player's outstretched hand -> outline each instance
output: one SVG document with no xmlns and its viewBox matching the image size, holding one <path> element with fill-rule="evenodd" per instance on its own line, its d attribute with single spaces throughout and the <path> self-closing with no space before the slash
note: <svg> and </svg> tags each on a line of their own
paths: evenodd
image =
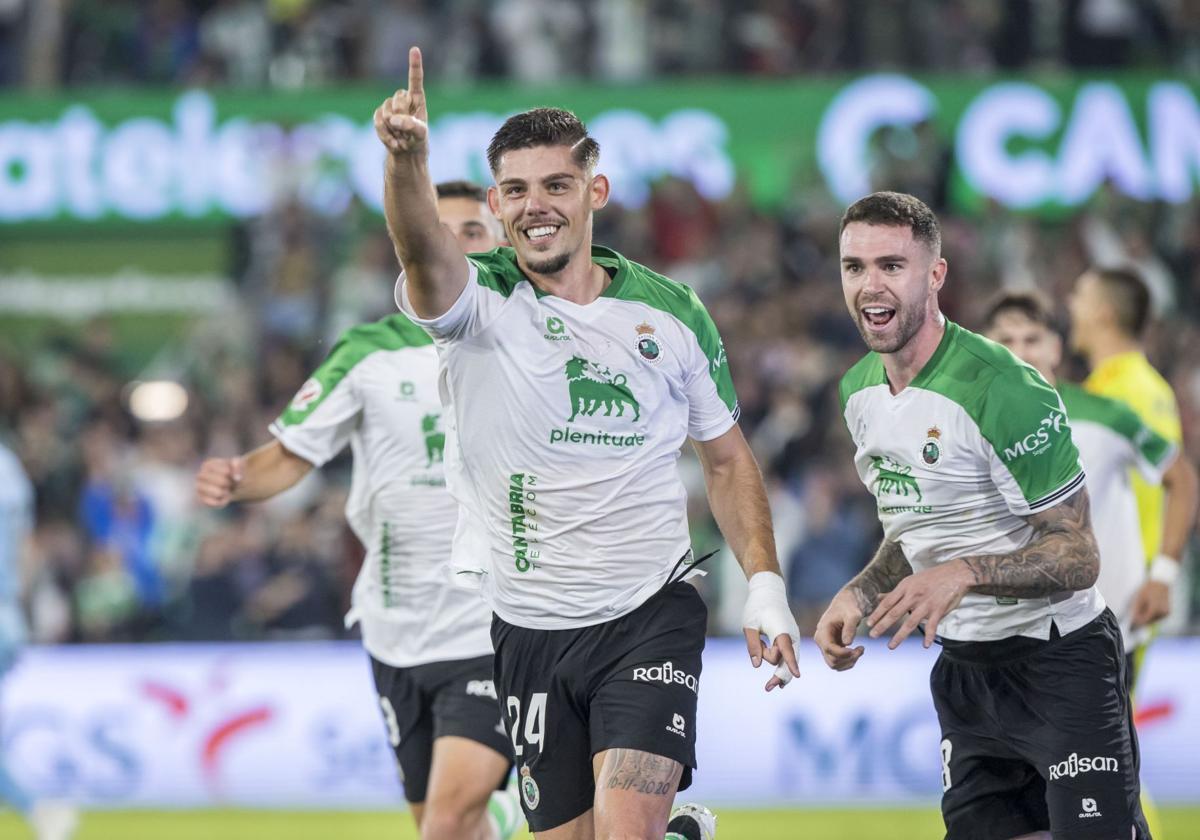
<svg viewBox="0 0 1200 840">
<path fill-rule="evenodd" d="M 844 671 L 852 668 L 863 654 L 866 649 L 861 645 L 851 648 L 863 615 L 853 594 L 845 589 L 836 595 L 818 623 L 814 639 L 828 666 L 835 671 Z"/>
<path fill-rule="evenodd" d="M 756 572 L 749 580 L 749 591 L 743 614 L 743 626 L 749 656 L 754 667 L 758 668 L 764 660 L 775 666 L 774 674 L 765 686 L 767 691 L 786 686 L 792 678 L 800 676 L 795 647 L 800 637 L 799 628 L 788 604 L 783 580 L 776 572 Z M 764 645 L 764 635 L 768 643 Z"/>
<path fill-rule="evenodd" d="M 928 648 L 934 643 L 939 621 L 957 606 L 975 579 L 967 567 L 962 561 L 952 561 L 928 568 L 905 578 L 890 592 L 883 597 L 867 620 L 871 638 L 877 638 L 902 619 L 903 623 L 888 644 L 889 649 L 894 649 L 924 622 L 924 647 Z"/>
<path fill-rule="evenodd" d="M 374 114 L 374 124 L 378 137 L 393 157 L 426 155 L 428 151 L 428 114 L 423 83 L 423 69 L 421 52 L 416 46 L 409 50 L 409 76 L 407 89 L 398 90 L 378 107 Z"/>
<path fill-rule="evenodd" d="M 216 458 L 204 460 L 198 472 L 195 481 L 196 494 L 199 501 L 208 507 L 223 508 L 233 500 L 233 494 L 244 475 L 244 459 L 240 457 L 234 458 Z"/>
</svg>

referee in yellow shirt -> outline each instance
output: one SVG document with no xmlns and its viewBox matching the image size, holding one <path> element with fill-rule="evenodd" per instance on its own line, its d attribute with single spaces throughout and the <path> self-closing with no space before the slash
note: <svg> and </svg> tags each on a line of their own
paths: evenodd
<svg viewBox="0 0 1200 840">
<path fill-rule="evenodd" d="M 1078 277 L 1069 301 L 1072 347 L 1086 358 L 1090 374 L 1083 384 L 1086 390 L 1127 403 L 1147 426 L 1180 448 L 1180 454 L 1163 476 L 1162 486 L 1149 484 L 1136 472 L 1131 479 L 1137 501 L 1148 574 L 1133 603 L 1132 624 L 1138 642 L 1131 652 L 1131 674 L 1136 675 L 1153 624 L 1167 616 L 1171 605 L 1170 588 L 1180 574 L 1183 553 L 1195 521 L 1200 488 L 1195 467 L 1182 451 L 1182 433 L 1175 397 L 1171 387 L 1147 360 L 1140 342 L 1150 316 L 1150 294 L 1140 277 L 1131 270 L 1095 268 Z"/>
</svg>

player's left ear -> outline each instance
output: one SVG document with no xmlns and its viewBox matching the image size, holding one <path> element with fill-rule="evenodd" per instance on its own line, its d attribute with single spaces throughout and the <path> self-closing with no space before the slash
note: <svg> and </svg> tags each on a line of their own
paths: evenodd
<svg viewBox="0 0 1200 840">
<path fill-rule="evenodd" d="M 948 268 L 948 262 L 943 258 L 940 257 L 935 260 L 930 269 L 930 287 L 931 291 L 936 292 L 940 290 L 944 284 Z"/>
<path fill-rule="evenodd" d="M 589 188 L 591 209 L 594 211 L 602 209 L 608 202 L 610 195 L 610 183 L 606 176 L 602 174 L 598 174 L 593 177 L 590 183 Z"/>
</svg>

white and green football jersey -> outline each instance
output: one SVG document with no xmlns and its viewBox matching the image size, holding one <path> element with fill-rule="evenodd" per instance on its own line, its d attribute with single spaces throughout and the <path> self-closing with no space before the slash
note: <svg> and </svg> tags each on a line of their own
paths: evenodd
<svg viewBox="0 0 1200 840">
<path fill-rule="evenodd" d="M 1101 569 L 1097 586 L 1120 623 L 1127 650 L 1134 642 L 1130 628 L 1132 600 L 1146 578 L 1146 573 L 1137 503 L 1129 476 L 1135 469 L 1152 485 L 1160 484 L 1164 473 L 1177 454 L 1177 447 L 1149 428 L 1125 403 L 1086 391 L 1081 386 L 1063 382 L 1058 386 L 1087 477 L 1093 526 L 1101 557 Z"/>
<path fill-rule="evenodd" d="M 880 355 L 871 352 L 847 372 L 840 385 L 844 417 L 856 447 L 855 462 L 860 478 L 877 499 L 878 514 L 887 539 L 898 543 L 916 572 L 959 557 L 1008 553 L 1028 544 L 1033 532 L 1025 518 L 1061 503 L 1084 486 L 1085 477 L 1059 395 L 1032 368 L 1020 362 L 1007 349 L 947 321 L 945 333 L 935 353 L 908 387 L 892 395 Z M 1091 621 L 1105 606 L 1095 586 L 1083 591 L 1047 598 L 1025 599 L 1001 598 L 971 593 L 940 623 L 938 631 L 943 638 L 966 641 L 996 640 L 1017 635 L 1048 639 L 1052 620 L 1063 635 Z"/>
<path fill-rule="evenodd" d="M 455 587 L 450 569 L 451 544 L 457 521 L 457 506 L 446 489 L 443 462 L 446 445 L 446 425 L 438 395 L 438 356 L 427 334 L 400 313 L 347 331 L 270 430 L 289 451 L 320 467 L 349 444 L 353 454 L 351 489 L 346 507 L 347 521 L 367 551 L 354 587 L 348 623 L 360 620 L 364 646 L 375 659 L 397 667 L 491 655 L 490 613 L 478 594 Z"/>
<path fill-rule="evenodd" d="M 456 418 L 460 450 L 446 457 L 450 491 L 475 515 L 484 532 L 482 557 L 456 544 L 456 568 L 481 575 L 483 592 L 500 618 L 522 627 L 545 629 L 580 627 L 611 620 L 632 611 L 662 586 L 673 566 L 690 551 L 685 491 L 676 467 L 685 439 L 712 440 L 734 427 L 738 409 L 722 343 L 712 320 L 692 290 L 597 246 L 592 259 L 614 278 L 601 297 L 586 306 L 540 292 L 523 274 L 510 247 L 469 257 L 469 281 L 451 309 L 437 319 L 417 320 L 398 281 L 396 301 L 434 336 L 442 357 L 444 402 Z"/>
</svg>

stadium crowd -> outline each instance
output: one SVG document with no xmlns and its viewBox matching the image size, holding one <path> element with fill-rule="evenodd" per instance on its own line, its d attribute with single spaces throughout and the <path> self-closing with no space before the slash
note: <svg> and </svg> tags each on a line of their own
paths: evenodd
<svg viewBox="0 0 1200 840">
<path fill-rule="evenodd" d="M 407 58 L 397 44 L 437 45 L 429 71 L 449 83 L 501 78 L 536 84 L 576 77 L 627 82 L 661 76 L 731 74 L 772 77 L 809 73 L 903 67 L 912 72 L 977 72 L 1039 68 L 1079 69 L 1146 65 L 1200 70 L 1200 5 L 1193 0 L 908 0 L 614 0 L 602 4 L 577 0 L 96 0 L 3 0 L 0 4 L 0 85 L 51 87 L 60 84 L 224 84 L 295 88 L 355 79 L 399 79 Z"/>
<path fill-rule="evenodd" d="M 140 421 L 130 409 L 130 383 L 145 372 L 128 368 L 103 320 L 37 348 L 0 349 L 0 436 L 17 451 L 37 489 L 36 574 L 27 596 L 34 638 L 43 641 L 302 638 L 338 637 L 361 551 L 343 520 L 349 455 L 270 503 L 202 512 L 193 501 L 192 476 L 203 455 L 235 455 L 267 440 L 269 425 L 347 326 L 391 313 L 395 260 L 380 222 L 353 207 L 338 219 L 317 216 L 288 200 L 271 212 L 229 231 L 240 306 L 193 324 L 176 349 L 180 378 L 191 396 L 185 414 L 173 421 Z M 863 351 L 842 299 L 835 251 L 840 207 L 818 186 L 797 184 L 791 204 L 771 212 L 755 208 L 741 193 L 721 203 L 707 203 L 684 181 L 658 182 L 648 205 L 637 211 L 611 206 L 597 216 L 597 240 L 696 288 L 722 331 L 743 410 L 742 423 L 768 478 L 780 555 L 802 629 L 810 632 L 829 596 L 867 561 L 880 537 L 871 502 L 852 469 L 850 444 L 837 405 L 836 381 Z M 1177 390 L 1190 457 L 1200 456 L 1200 202 L 1178 205 L 1134 203 L 1105 190 L 1072 219 L 1053 224 L 991 209 L 981 218 L 958 217 L 946 205 L 946 154 L 918 130 L 914 142 L 880 142 L 874 176 L 876 186 L 910 191 L 928 200 L 942 219 L 951 279 L 941 298 L 948 316 L 972 328 L 995 290 L 1036 286 L 1052 294 L 1063 316 L 1071 281 L 1091 262 L 1131 264 L 1148 280 L 1159 319 L 1149 334 L 1149 354 Z M 741 598 L 726 593 L 737 568 L 720 562 L 707 580 L 714 632 L 737 632 Z M 687 458 L 696 549 L 717 548 L 720 538 L 706 508 L 699 465 Z"/>
</svg>

